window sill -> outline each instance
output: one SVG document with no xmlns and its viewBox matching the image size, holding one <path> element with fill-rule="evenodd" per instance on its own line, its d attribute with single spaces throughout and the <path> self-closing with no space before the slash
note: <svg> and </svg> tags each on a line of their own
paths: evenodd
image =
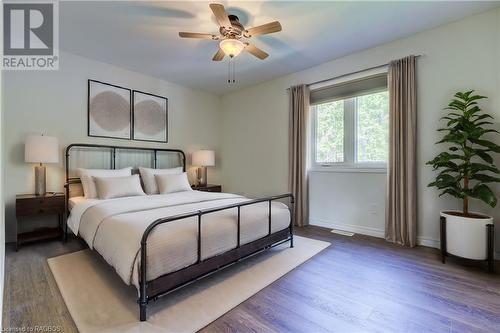
<svg viewBox="0 0 500 333">
<path fill-rule="evenodd" d="M 331 173 L 382 173 L 386 174 L 387 172 L 387 168 L 382 167 L 378 168 L 374 167 L 317 167 L 309 169 L 310 172 L 317 173 L 324 173 L 322 172 Z"/>
</svg>

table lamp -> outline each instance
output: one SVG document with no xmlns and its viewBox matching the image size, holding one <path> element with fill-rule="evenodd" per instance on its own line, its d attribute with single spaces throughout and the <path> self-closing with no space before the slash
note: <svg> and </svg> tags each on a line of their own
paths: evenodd
<svg viewBox="0 0 500 333">
<path fill-rule="evenodd" d="M 211 166 L 215 166 L 215 154 L 213 150 L 198 150 L 192 154 L 192 165 L 199 167 L 197 171 L 197 180 L 199 186 L 207 186 L 207 168 L 205 167 Z"/>
<path fill-rule="evenodd" d="M 41 136 L 28 136 L 25 143 L 25 162 L 30 163 L 39 163 L 39 165 L 35 166 L 35 195 L 42 196 L 46 194 L 46 169 L 42 163 L 59 163 L 59 151 L 58 138 L 47 136 Z"/>
</svg>

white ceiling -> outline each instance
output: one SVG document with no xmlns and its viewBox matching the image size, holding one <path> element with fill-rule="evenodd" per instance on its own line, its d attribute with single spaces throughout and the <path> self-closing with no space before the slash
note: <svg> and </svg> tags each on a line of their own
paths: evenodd
<svg viewBox="0 0 500 333">
<path fill-rule="evenodd" d="M 253 43 L 270 54 L 264 62 L 246 53 L 239 56 L 236 62 L 237 84 L 227 84 L 227 63 L 210 60 L 218 47 L 216 41 L 204 40 L 182 39 L 178 37 L 178 31 L 218 33 L 216 22 L 208 6 L 210 2 L 199 1 L 193 2 L 164 2 L 66 1 L 60 3 L 60 48 L 66 51 L 160 78 L 168 81 L 222 95 L 228 92 L 291 73 L 367 48 L 394 40 L 498 6 L 498 2 L 329 2 L 294 1 L 290 2 L 276 1 L 222 1 L 228 12 L 239 16 L 241 22 L 247 28 L 276 20 L 281 22 L 284 31 L 274 34 L 255 37 Z"/>
</svg>

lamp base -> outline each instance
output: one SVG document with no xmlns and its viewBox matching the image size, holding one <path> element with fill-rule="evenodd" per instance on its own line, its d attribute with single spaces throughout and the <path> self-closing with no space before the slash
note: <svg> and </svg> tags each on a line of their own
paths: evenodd
<svg viewBox="0 0 500 333">
<path fill-rule="evenodd" d="M 40 196 L 44 196 L 46 193 L 46 170 L 45 166 L 41 165 L 37 166 L 35 166 L 35 195 Z"/>
<path fill-rule="evenodd" d="M 199 167 L 197 170 L 197 178 L 198 186 L 206 186 L 207 184 L 207 168 L 205 167 Z"/>
</svg>

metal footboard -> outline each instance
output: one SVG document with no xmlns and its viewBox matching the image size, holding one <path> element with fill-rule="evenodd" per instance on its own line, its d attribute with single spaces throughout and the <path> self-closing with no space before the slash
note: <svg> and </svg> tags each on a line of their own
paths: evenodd
<svg viewBox="0 0 500 333">
<path fill-rule="evenodd" d="M 264 250 L 288 241 L 290 242 L 290 247 L 293 247 L 293 209 L 294 199 L 291 193 L 256 199 L 235 204 L 202 210 L 190 213 L 176 215 L 171 217 L 159 219 L 150 224 L 144 232 L 141 241 L 141 255 L 139 289 L 140 295 L 138 301 L 140 312 L 140 320 L 145 322 L 147 306 L 150 300 L 154 300 L 204 277 Z M 150 234 L 158 225 L 193 217 L 198 217 L 197 250 L 197 262 L 178 271 L 161 276 L 151 281 L 147 281 L 147 242 Z M 237 247 L 222 254 L 203 260 L 201 258 L 201 236 L 202 216 L 212 213 L 237 208 Z M 241 246 L 241 207 L 247 206 L 264 202 L 268 202 L 268 234 L 262 238 Z M 290 198 L 291 207 L 289 227 L 283 231 L 272 233 L 272 202 L 277 200 Z M 154 288 L 148 289 L 154 283 Z"/>
</svg>

